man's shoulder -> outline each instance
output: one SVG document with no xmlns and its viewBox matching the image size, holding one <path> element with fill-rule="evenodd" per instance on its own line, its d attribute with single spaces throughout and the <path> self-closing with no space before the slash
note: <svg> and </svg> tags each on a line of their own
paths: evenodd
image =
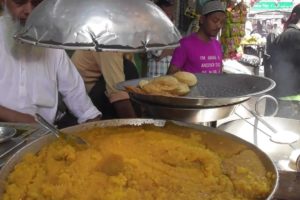
<svg viewBox="0 0 300 200">
<path fill-rule="evenodd" d="M 295 29 L 297 28 L 290 27 L 281 34 L 275 38 L 274 43 L 276 45 L 292 45 L 300 42 L 300 29 Z"/>
<path fill-rule="evenodd" d="M 284 36 L 287 37 L 285 36 L 294 37 L 300 37 L 299 35 L 300 33 L 300 29 L 298 27 L 294 26 L 290 26 L 287 30 L 282 33 L 283 38 Z"/>
<path fill-rule="evenodd" d="M 63 62 L 64 64 L 62 65 L 67 65 L 68 61 L 70 59 L 67 54 L 65 50 L 63 49 L 47 48 L 41 47 L 37 47 L 42 49 L 40 50 L 43 51 L 44 51 L 45 55 L 44 59 L 46 64 L 47 63 L 49 64 L 47 65 L 57 66 L 55 67 L 59 69 L 61 66 Z"/>
</svg>

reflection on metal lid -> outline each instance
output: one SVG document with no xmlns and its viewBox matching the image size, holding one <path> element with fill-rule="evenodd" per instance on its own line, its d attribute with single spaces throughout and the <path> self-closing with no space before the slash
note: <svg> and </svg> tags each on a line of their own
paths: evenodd
<svg viewBox="0 0 300 200">
<path fill-rule="evenodd" d="M 178 30 L 161 9 L 152 2 L 148 0 L 75 0 L 45 0 L 37 7 L 36 7 L 29 17 L 23 30 L 16 35 L 17 38 L 24 42 L 40 46 L 69 49 L 83 49 L 101 51 L 128 51 L 135 52 L 153 49 L 159 49 L 176 47 L 181 36 Z"/>
</svg>

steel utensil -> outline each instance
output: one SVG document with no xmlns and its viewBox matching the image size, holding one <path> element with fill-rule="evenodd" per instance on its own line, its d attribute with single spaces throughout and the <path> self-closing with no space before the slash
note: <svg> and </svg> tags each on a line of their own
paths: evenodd
<svg viewBox="0 0 300 200">
<path fill-rule="evenodd" d="M 290 162 L 293 162 L 291 163 L 295 164 L 296 170 L 298 172 L 300 172 L 300 149 L 294 149 L 291 153 L 289 158 Z"/>
<path fill-rule="evenodd" d="M 220 129 L 228 132 L 256 145 L 259 148 L 268 154 L 276 164 L 279 169 L 285 171 L 297 171 L 297 159 L 300 154 L 299 150 L 300 144 L 300 140 L 294 143 L 290 144 L 286 144 L 276 143 L 270 140 L 270 138 L 273 133 L 272 131 L 254 117 L 249 118 L 243 118 L 236 120 L 231 121 L 223 124 L 218 127 Z M 275 129 L 280 130 L 289 130 L 294 132 L 300 135 L 299 131 L 300 129 L 300 121 L 298 120 L 285 118 L 273 117 L 262 117 L 267 123 L 272 125 Z M 254 126 L 256 121 L 258 122 L 257 126 Z M 298 163 L 298 167 L 300 167 L 300 163 Z"/>
<path fill-rule="evenodd" d="M 17 132 L 15 128 L 9 127 L 0 127 L 0 143 L 4 142 L 12 138 Z"/>
<path fill-rule="evenodd" d="M 32 130 L 26 131 L 25 133 L 17 137 L 15 137 L 12 139 L 14 144 L 12 145 L 8 148 L 2 153 L 0 155 L 0 159 L 1 159 L 8 155 L 14 150 L 21 146 L 23 144 L 27 142 L 29 136 L 37 131 L 39 129 L 34 129 Z"/>
<path fill-rule="evenodd" d="M 278 130 L 276 129 L 271 125 L 267 122 L 260 116 L 253 111 L 249 109 L 244 105 L 240 104 L 242 107 L 250 113 L 259 121 L 274 133 L 270 135 L 270 140 L 276 143 L 285 144 L 290 144 L 295 142 L 299 140 L 299 135 L 291 131 L 285 130 Z"/>
<path fill-rule="evenodd" d="M 275 129 L 272 125 L 267 122 L 262 118 L 265 115 L 260 114 L 258 110 L 258 106 L 261 101 L 265 99 L 269 99 L 273 101 L 275 104 L 275 109 L 273 113 L 268 116 L 276 116 L 276 113 L 277 115 L 279 109 L 279 105 L 277 99 L 274 97 L 270 95 L 264 95 L 259 98 L 258 99 L 255 104 L 255 113 L 250 113 L 255 116 L 254 117 L 261 122 L 269 129 L 274 133 L 276 133 L 270 136 L 270 140 L 277 143 L 287 144 L 291 144 L 299 140 L 299 135 L 296 133 L 291 131 L 285 130 L 279 130 Z"/>
<path fill-rule="evenodd" d="M 46 121 L 41 115 L 37 114 L 35 114 L 35 120 L 42 126 L 48 130 L 56 136 L 57 138 L 61 138 L 65 140 L 69 143 L 73 145 L 74 146 L 81 148 L 86 148 L 88 145 L 88 143 L 80 137 L 62 132 L 55 127 L 51 124 Z"/>
<path fill-rule="evenodd" d="M 1 159 L 5 157 L 14 150 L 21 146 L 23 144 L 25 144 L 26 140 L 22 140 L 16 144 L 12 147 L 8 149 L 6 149 L 8 150 L 4 152 L 0 155 L 0 159 Z"/>
<path fill-rule="evenodd" d="M 0 168 L 4 165 L 6 161 L 9 156 L 10 155 L 14 152 L 21 148 L 23 145 L 27 143 L 30 137 L 28 137 L 40 129 L 37 128 L 35 129 L 26 131 L 26 132 L 17 137 L 12 138 L 12 140 L 6 145 L 8 146 L 1 146 L 6 150 L 2 151 L 1 150 L 0 159 Z"/>
<path fill-rule="evenodd" d="M 249 75 L 243 74 L 194 74 L 197 76 L 198 82 L 196 85 L 190 88 L 191 90 L 187 95 L 183 96 L 168 96 L 154 95 L 142 94 L 133 92 L 129 92 L 130 97 L 138 100 L 155 104 L 160 105 L 179 107 L 189 108 L 202 107 L 213 107 L 236 104 L 244 101 L 255 95 L 259 95 L 267 92 L 274 88 L 276 84 L 273 80 L 263 77 Z M 120 90 L 126 90 L 126 86 L 137 86 L 141 80 L 147 80 L 150 78 L 143 78 L 139 79 L 135 79 L 121 82 L 116 85 L 116 88 Z"/>
</svg>

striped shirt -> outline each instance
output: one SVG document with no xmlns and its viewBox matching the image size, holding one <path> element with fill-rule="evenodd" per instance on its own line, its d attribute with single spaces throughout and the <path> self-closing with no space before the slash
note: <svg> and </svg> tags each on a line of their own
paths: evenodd
<svg viewBox="0 0 300 200">
<path fill-rule="evenodd" d="M 162 50 L 157 50 L 155 51 L 151 51 L 147 53 L 147 67 L 148 65 L 147 77 L 155 77 L 159 76 L 166 75 L 168 69 L 172 58 L 172 56 L 167 56 L 163 58 L 158 61 L 157 60 L 161 54 L 162 52 Z"/>
</svg>

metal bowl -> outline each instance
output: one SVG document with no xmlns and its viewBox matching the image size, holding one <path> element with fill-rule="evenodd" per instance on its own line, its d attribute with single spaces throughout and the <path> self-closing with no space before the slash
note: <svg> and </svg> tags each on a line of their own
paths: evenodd
<svg viewBox="0 0 300 200">
<path fill-rule="evenodd" d="M 219 126 L 218 128 L 225 131 L 233 134 L 255 145 L 260 149 L 270 156 L 270 157 L 275 163 L 278 169 L 286 171 L 296 171 L 296 166 L 290 165 L 293 164 L 289 162 L 289 158 L 291 154 L 294 149 L 300 148 L 300 140 L 292 144 L 283 144 L 275 143 L 271 141 L 269 136 L 264 133 L 266 133 L 270 135 L 274 134 L 271 130 L 267 128 L 264 124 L 258 121 L 256 127 L 254 127 L 255 123 L 255 118 L 250 118 L 248 119 L 241 119 L 225 123 Z M 289 119 L 276 117 L 263 117 L 264 120 L 270 124 L 277 130 L 281 130 L 292 131 L 300 136 L 300 120 Z"/>
<path fill-rule="evenodd" d="M 146 119 L 119 119 L 115 120 L 105 120 L 97 122 L 92 122 L 71 127 L 62 130 L 66 133 L 73 133 L 82 131 L 97 127 L 113 127 L 126 125 L 135 126 L 139 126 L 149 124 L 161 127 L 165 126 L 166 122 L 172 122 L 181 127 L 186 128 L 192 128 L 201 131 L 201 135 L 202 141 L 207 148 L 211 149 L 220 154 L 226 150 L 227 152 L 231 152 L 231 154 L 235 154 L 239 151 L 241 146 L 251 150 L 256 154 L 263 164 L 265 166 L 266 170 L 272 172 L 275 176 L 273 184 L 272 190 L 269 195 L 266 199 L 269 200 L 272 198 L 278 186 L 279 177 L 278 172 L 275 166 L 269 157 L 262 151 L 252 144 L 243 140 L 238 137 L 215 128 L 181 122 L 160 120 Z M 47 134 L 32 142 L 28 144 L 13 155 L 7 162 L 0 171 L 0 199 L 4 198 L 3 197 L 4 187 L 6 179 L 17 163 L 19 163 L 24 155 L 28 153 L 36 153 L 42 149 L 45 145 L 49 144 L 57 138 L 51 134 Z"/>
<path fill-rule="evenodd" d="M 0 143 L 4 142 L 12 138 L 17 132 L 18 131 L 14 128 L 10 127 L 0 127 Z"/>
</svg>

